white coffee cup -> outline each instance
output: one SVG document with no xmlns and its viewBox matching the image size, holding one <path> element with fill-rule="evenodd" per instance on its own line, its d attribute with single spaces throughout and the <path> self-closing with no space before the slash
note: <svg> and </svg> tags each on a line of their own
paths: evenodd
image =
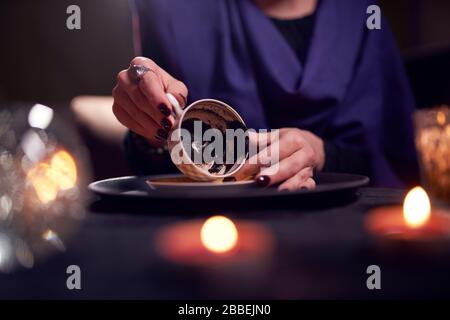
<svg viewBox="0 0 450 320">
<path fill-rule="evenodd" d="M 229 164 L 230 167 L 224 172 L 218 173 L 212 172 L 208 165 L 195 162 L 191 157 L 191 152 L 187 151 L 183 142 L 183 129 L 187 130 L 182 126 L 188 122 L 198 120 L 214 129 L 219 129 L 222 133 L 227 129 L 235 129 L 228 127 L 231 125 L 238 126 L 244 130 L 247 130 L 245 123 L 239 114 L 230 106 L 222 101 L 211 99 L 204 99 L 196 101 L 183 109 L 175 97 L 171 94 L 167 92 L 167 97 L 173 108 L 175 119 L 175 123 L 168 135 L 168 148 L 173 162 L 181 172 L 191 179 L 199 181 L 211 181 L 223 179 L 233 175 L 244 165 L 245 161 L 248 157 L 247 149 L 244 154 L 238 155 L 235 163 Z"/>
</svg>

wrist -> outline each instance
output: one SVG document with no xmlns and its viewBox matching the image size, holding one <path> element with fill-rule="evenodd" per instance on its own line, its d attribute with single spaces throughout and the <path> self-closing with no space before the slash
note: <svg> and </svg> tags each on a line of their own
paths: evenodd
<svg viewBox="0 0 450 320">
<path fill-rule="evenodd" d="M 161 155 L 168 151 L 167 144 L 163 143 L 164 142 L 159 143 L 155 143 L 144 137 L 132 131 L 129 132 L 130 136 L 133 143 L 140 151 L 146 154 L 151 155 Z"/>
</svg>

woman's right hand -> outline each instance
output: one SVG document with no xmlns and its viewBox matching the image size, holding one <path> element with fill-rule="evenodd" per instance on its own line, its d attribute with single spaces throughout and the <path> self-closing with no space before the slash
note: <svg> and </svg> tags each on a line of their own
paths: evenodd
<svg viewBox="0 0 450 320">
<path fill-rule="evenodd" d="M 130 66 L 135 65 L 143 65 L 151 70 L 144 74 L 137 83 L 131 79 L 127 70 L 120 71 L 117 76 L 117 83 L 112 92 L 114 100 L 112 109 L 116 117 L 121 123 L 132 131 L 144 137 L 154 146 L 159 146 L 163 145 L 168 136 L 169 131 L 174 124 L 174 120 L 172 107 L 165 94 L 170 92 L 178 101 L 181 107 L 185 107 L 188 90 L 184 83 L 174 78 L 150 59 L 142 57 L 136 57 L 131 61 Z"/>
</svg>

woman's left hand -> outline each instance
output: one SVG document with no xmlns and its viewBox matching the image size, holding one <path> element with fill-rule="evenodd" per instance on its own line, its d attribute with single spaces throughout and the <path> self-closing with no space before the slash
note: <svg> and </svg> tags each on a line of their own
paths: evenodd
<svg viewBox="0 0 450 320">
<path fill-rule="evenodd" d="M 311 132 L 294 128 L 284 128 L 277 131 L 277 133 L 272 132 L 266 133 L 250 133 L 250 143 L 266 146 L 255 155 L 252 156 L 235 176 L 239 180 L 256 174 L 256 182 L 262 186 L 267 186 L 279 184 L 278 190 L 288 190 L 292 191 L 304 188 L 311 189 L 315 188 L 315 182 L 313 179 L 313 174 L 314 170 L 320 170 L 324 167 L 325 158 L 324 145 L 323 140 Z"/>
</svg>

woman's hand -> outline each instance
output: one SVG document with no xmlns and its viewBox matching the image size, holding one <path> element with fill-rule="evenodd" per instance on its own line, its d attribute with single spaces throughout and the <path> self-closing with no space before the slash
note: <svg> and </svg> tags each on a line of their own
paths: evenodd
<svg viewBox="0 0 450 320">
<path fill-rule="evenodd" d="M 117 76 L 117 84 L 114 88 L 112 94 L 114 98 L 113 111 L 118 120 L 125 126 L 134 132 L 146 138 L 154 146 L 161 146 L 167 138 L 169 131 L 174 123 L 174 119 L 172 115 L 172 107 L 167 98 L 165 93 L 171 93 L 178 101 L 182 107 L 185 106 L 188 93 L 187 87 L 180 81 L 174 78 L 150 59 L 142 57 L 136 57 L 131 61 L 130 65 L 143 65 L 151 70 L 144 74 L 137 83 L 131 79 L 127 70 L 120 71 Z"/>
<path fill-rule="evenodd" d="M 262 186 L 268 186 L 276 184 L 280 184 L 277 190 L 289 190 L 291 191 L 303 188 L 311 189 L 315 188 L 315 182 L 313 179 L 313 173 L 314 169 L 319 170 L 323 168 L 325 160 L 325 153 L 322 139 L 310 132 L 294 128 L 284 128 L 277 131 L 279 133 L 250 133 L 250 143 L 254 144 L 266 146 L 263 150 L 250 158 L 243 167 L 236 175 L 236 179 L 242 179 L 252 175 L 256 175 L 256 182 Z"/>
</svg>

